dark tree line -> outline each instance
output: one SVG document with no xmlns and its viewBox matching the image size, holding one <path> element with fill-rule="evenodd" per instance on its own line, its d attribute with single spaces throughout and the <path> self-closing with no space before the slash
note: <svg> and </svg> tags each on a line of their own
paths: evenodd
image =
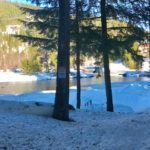
<svg viewBox="0 0 150 150">
<path fill-rule="evenodd" d="M 76 107 L 79 109 L 80 109 L 81 103 L 81 89 L 80 74 L 80 23 L 81 7 L 81 1 L 77 0 L 75 1 L 76 7 L 76 58 L 77 74 L 77 103 Z"/>
<path fill-rule="evenodd" d="M 69 0 L 60 0 L 59 3 L 59 31 L 58 38 L 59 36 L 58 45 L 58 49 L 57 74 L 56 93 L 54 110 L 53 115 L 53 117 L 58 119 L 65 120 L 69 120 L 69 56 L 70 32 L 70 20 L 69 13 L 70 9 L 69 4 Z"/>
<path fill-rule="evenodd" d="M 107 111 L 109 111 L 113 112 L 113 101 L 112 96 L 111 81 L 110 74 L 109 63 L 109 59 L 108 44 L 106 43 L 108 43 L 107 39 L 108 41 L 107 37 L 108 33 L 107 35 L 107 26 L 106 11 L 106 0 L 101 0 L 101 15 L 102 31 L 102 45 L 103 53 L 104 69 L 105 82 L 106 88 L 107 104 Z"/>
</svg>

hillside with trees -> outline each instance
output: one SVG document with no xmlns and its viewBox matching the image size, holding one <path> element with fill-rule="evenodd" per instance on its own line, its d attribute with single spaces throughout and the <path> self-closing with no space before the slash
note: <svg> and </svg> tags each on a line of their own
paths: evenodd
<svg viewBox="0 0 150 150">
<path fill-rule="evenodd" d="M 0 63 L 0 69 L 3 70 L 20 68 L 22 65 L 24 69 L 25 60 L 26 61 L 32 62 L 31 58 L 32 59 L 37 59 L 38 53 L 39 53 L 36 47 L 32 46 L 29 46 L 29 44 L 13 36 L 14 35 L 18 34 L 22 34 L 26 35 L 30 33 L 32 35 L 37 33 L 38 34 L 36 30 L 34 29 L 28 29 L 25 25 L 23 21 L 24 20 L 30 20 L 31 16 L 29 13 L 25 13 L 19 8 L 23 6 L 24 7 L 35 9 L 37 9 L 37 7 L 27 6 L 29 5 L 24 5 L 17 3 L 12 3 L 4 1 L 1 1 L 0 4 L 0 50 L 0 58 L 1 56 Z"/>
<path fill-rule="evenodd" d="M 12 3 L 1 1 L 0 10 L 0 32 L 1 30 L 0 37 L 1 41 L 0 48 L 1 59 L 0 60 L 0 69 L 4 70 L 9 69 L 18 68 L 22 67 L 25 72 L 28 72 L 27 66 L 26 62 L 31 63 L 34 58 L 36 57 L 37 66 L 38 70 L 36 71 L 42 70 L 46 71 L 50 69 L 56 69 L 57 60 L 53 58 L 56 58 L 57 52 L 57 28 L 58 24 L 57 19 L 52 19 L 47 16 L 48 11 L 44 17 L 41 10 L 39 7 L 38 7 L 16 3 Z M 100 39 L 100 28 L 101 24 L 100 22 L 100 18 L 96 18 L 86 19 L 86 18 L 81 20 L 80 29 L 82 31 L 81 38 L 82 44 L 80 45 L 81 53 L 81 65 L 89 57 L 94 57 L 98 64 L 102 65 L 102 61 L 100 61 L 102 54 L 100 51 L 100 42 L 96 42 Z M 110 61 L 113 61 L 119 59 L 123 61 L 125 65 L 132 69 L 136 69 L 139 67 L 139 63 L 136 58 L 131 55 L 125 48 L 120 51 L 121 49 L 113 46 L 117 43 L 114 43 L 110 40 L 111 45 L 110 46 L 115 48 L 112 49 L 110 57 Z M 116 38 L 121 37 L 127 31 L 124 29 L 116 30 L 116 28 L 123 27 L 123 28 L 128 27 L 126 23 L 121 21 L 117 21 L 112 19 L 113 20 L 108 20 L 108 30 L 109 38 Z M 71 53 L 70 63 L 71 67 L 75 67 L 75 30 L 71 30 Z M 18 38 L 12 36 L 13 33 L 29 37 L 33 40 L 22 40 Z M 129 44 L 131 50 L 132 49 L 134 42 Z M 47 24 L 51 23 L 51 28 L 47 28 Z M 35 55 L 31 56 L 32 52 L 29 51 L 34 51 Z M 92 45 L 87 45 L 86 43 L 90 43 Z M 92 26 L 92 30 L 88 29 Z M 74 22 L 74 19 L 71 21 Z M 36 39 L 38 39 L 36 43 Z M 34 72 L 34 70 L 30 72 Z"/>
</svg>

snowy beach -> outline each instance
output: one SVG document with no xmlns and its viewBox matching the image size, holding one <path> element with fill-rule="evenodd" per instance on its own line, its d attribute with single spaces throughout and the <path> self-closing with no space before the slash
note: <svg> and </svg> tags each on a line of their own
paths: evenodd
<svg viewBox="0 0 150 150">
<path fill-rule="evenodd" d="M 135 81 L 133 82 L 120 82 L 112 83 L 113 96 L 115 109 L 114 113 L 106 112 L 106 103 L 105 88 L 104 84 L 98 85 L 96 84 L 83 86 L 83 90 L 81 92 L 81 97 L 82 103 L 81 110 L 70 111 L 70 117 L 76 121 L 74 122 L 65 122 L 56 120 L 51 117 L 55 95 L 55 90 L 42 91 L 20 94 L 0 94 L 0 150 L 149 150 L 150 148 L 150 99 L 149 101 L 150 93 L 150 81 Z M 76 87 L 70 87 L 70 104 L 76 107 Z"/>
<path fill-rule="evenodd" d="M 70 115 L 76 122 L 64 122 L 53 119 L 49 117 L 44 117 L 32 115 L 12 113 L 0 111 L 0 150 L 63 150 L 149 150 L 150 148 L 150 111 L 147 111 L 139 113 L 113 113 L 93 111 L 77 110 L 78 111 L 71 112 Z"/>
</svg>

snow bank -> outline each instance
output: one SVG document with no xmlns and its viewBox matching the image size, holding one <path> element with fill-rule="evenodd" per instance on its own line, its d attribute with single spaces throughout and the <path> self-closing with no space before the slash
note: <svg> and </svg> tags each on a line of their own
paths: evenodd
<svg viewBox="0 0 150 150">
<path fill-rule="evenodd" d="M 27 75 L 22 73 L 8 72 L 0 72 L 0 82 L 28 82 L 40 80 L 47 80 L 56 79 L 56 77 L 54 77 L 51 75 L 47 73 L 38 73 L 35 75 Z"/>
<path fill-rule="evenodd" d="M 144 58 L 144 61 L 142 65 L 142 70 L 145 71 L 150 71 L 150 63 L 149 65 L 150 59 L 148 58 Z"/>
<path fill-rule="evenodd" d="M 37 77 L 33 75 L 24 75 L 19 73 L 9 72 L 0 72 L 0 82 L 17 82 L 32 81 L 36 81 L 37 79 Z"/>
<path fill-rule="evenodd" d="M 115 62 L 117 63 L 110 63 L 110 69 L 111 73 L 117 72 L 121 72 L 128 71 L 131 70 L 125 66 L 120 62 Z"/>
</svg>

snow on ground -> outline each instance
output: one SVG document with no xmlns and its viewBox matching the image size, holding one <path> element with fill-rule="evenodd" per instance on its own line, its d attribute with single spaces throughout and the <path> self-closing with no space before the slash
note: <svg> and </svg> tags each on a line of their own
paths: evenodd
<svg viewBox="0 0 150 150">
<path fill-rule="evenodd" d="M 116 83 L 112 83 L 113 96 L 115 108 L 116 113 L 117 112 L 137 112 L 142 111 L 150 107 L 150 99 L 149 101 L 150 93 L 150 82 L 148 81 L 136 81 L 134 82 Z M 92 109 L 105 110 L 106 104 L 105 86 L 103 85 L 90 85 L 83 88 L 85 89 L 81 91 L 81 99 L 82 103 L 81 104 L 83 109 Z M 55 95 L 55 91 L 41 91 L 39 92 L 35 92 L 22 94 L 18 94 L 12 95 L 13 94 L 5 95 L 0 95 L 0 100 L 19 101 L 34 101 L 41 102 L 54 103 Z M 70 103 L 74 106 L 76 106 L 76 90 L 74 87 L 70 89 Z"/>
<path fill-rule="evenodd" d="M 56 78 L 55 79 L 57 78 L 55 77 L 54 77 L 47 73 L 38 73 L 35 75 L 29 75 L 18 72 L 19 73 L 13 72 L 0 72 L 0 82 L 25 82 L 41 80 L 48 80 Z"/>
<path fill-rule="evenodd" d="M 123 64 L 122 62 L 113 62 L 115 63 L 110 63 L 110 70 L 112 73 L 115 72 L 123 72 L 131 70 L 124 65 Z"/>
<path fill-rule="evenodd" d="M 49 103 L 41 102 L 27 101 L 29 102 L 12 101 L 10 101 L 0 100 L 0 110 L 3 111 L 7 111 L 12 113 L 15 112 L 22 114 L 28 114 L 46 116 L 51 116 L 53 111 L 53 104 Z"/>
<path fill-rule="evenodd" d="M 0 105 L 0 150 L 150 150 L 150 107 L 150 82 L 144 81 L 138 82 L 116 83 L 112 83 L 113 89 L 113 96 L 116 107 L 118 111 L 124 111 L 127 113 L 119 112 L 111 113 L 104 111 L 105 103 L 106 99 L 104 89 L 104 85 L 97 85 L 87 86 L 82 92 L 82 104 L 83 110 L 78 110 L 70 112 L 70 118 L 74 118 L 75 122 L 65 122 L 56 120 L 48 116 L 42 116 L 41 111 L 39 114 L 39 107 L 41 110 L 41 105 L 35 106 L 35 101 L 44 103 L 46 102 L 53 103 L 55 95 L 55 91 L 44 91 L 25 94 L 7 95 L 0 95 L 1 104 Z M 70 103 L 75 105 L 76 93 L 76 89 L 73 87 L 70 91 Z M 26 109 L 26 113 L 23 113 L 22 109 Z M 53 108 L 49 105 L 50 110 Z M 137 111 L 136 113 L 130 111 Z M 4 106 L 4 102 L 6 102 Z M 6 104 L 10 103 L 10 105 Z"/>
<path fill-rule="evenodd" d="M 76 122 L 66 122 L 55 120 L 50 117 L 46 117 L 23 114 L 11 113 L 0 111 L 0 150 L 63 150 L 149 150 L 150 148 L 150 111 L 145 112 L 128 114 L 122 113 L 112 113 L 93 111 L 77 110 L 69 114 Z"/>
<path fill-rule="evenodd" d="M 142 70 L 147 71 L 149 71 L 150 69 L 150 64 L 149 66 L 150 59 L 148 58 L 144 58 L 144 61 L 142 65 Z"/>
</svg>

